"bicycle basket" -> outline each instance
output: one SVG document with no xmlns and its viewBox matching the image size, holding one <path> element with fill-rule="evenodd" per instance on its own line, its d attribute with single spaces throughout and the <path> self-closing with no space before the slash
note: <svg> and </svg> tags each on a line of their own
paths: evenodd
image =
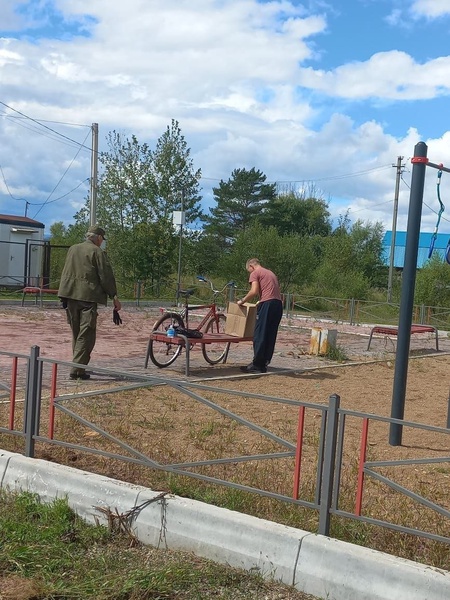
<svg viewBox="0 0 450 600">
<path fill-rule="evenodd" d="M 178 326 L 175 326 L 175 328 L 177 335 L 183 335 L 189 338 L 202 338 L 204 334 L 200 331 L 196 329 L 190 329 Z"/>
</svg>

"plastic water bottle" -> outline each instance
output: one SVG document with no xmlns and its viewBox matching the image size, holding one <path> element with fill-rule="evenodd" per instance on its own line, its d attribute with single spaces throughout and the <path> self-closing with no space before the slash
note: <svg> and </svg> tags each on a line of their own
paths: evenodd
<svg viewBox="0 0 450 600">
<path fill-rule="evenodd" d="M 166 335 L 171 338 L 175 337 L 175 330 L 172 324 L 171 324 L 167 330 Z"/>
</svg>

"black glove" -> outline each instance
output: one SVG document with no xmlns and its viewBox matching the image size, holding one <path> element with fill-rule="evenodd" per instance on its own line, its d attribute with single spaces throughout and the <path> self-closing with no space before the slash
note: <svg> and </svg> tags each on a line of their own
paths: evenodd
<svg viewBox="0 0 450 600">
<path fill-rule="evenodd" d="M 114 307 L 113 312 L 113 322 L 115 325 L 119 325 L 122 324 L 122 320 L 119 314 L 118 309 L 117 311 Z"/>
</svg>

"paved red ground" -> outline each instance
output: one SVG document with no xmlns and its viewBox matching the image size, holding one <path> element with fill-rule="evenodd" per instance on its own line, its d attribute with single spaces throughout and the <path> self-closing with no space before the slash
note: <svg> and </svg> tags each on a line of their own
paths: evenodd
<svg viewBox="0 0 450 600">
<path fill-rule="evenodd" d="M 170 368 L 158 369 L 151 362 L 145 370 L 144 363 L 149 334 L 159 313 L 157 308 L 139 308 L 127 305 L 121 312 L 123 323 L 120 327 L 112 323 L 112 307 L 100 308 L 97 342 L 92 357 L 91 366 L 128 370 L 144 374 L 179 377 L 184 377 L 185 360 L 183 354 Z M 391 358 L 395 356 L 396 339 L 383 336 L 374 337 L 369 353 L 366 348 L 371 327 L 319 322 L 298 318 L 288 320 L 284 318 L 279 333 L 274 357 L 268 373 L 286 369 L 298 370 L 330 364 L 324 357 L 309 355 L 312 326 L 338 330 L 337 345 L 350 360 L 366 362 L 382 358 Z M 45 357 L 71 361 L 71 334 L 63 311 L 56 302 L 42 307 L 31 305 L 21 307 L 4 305 L 0 306 L 0 350 L 24 354 L 29 354 L 32 345 L 40 346 L 40 354 Z M 252 355 L 251 341 L 232 345 L 227 365 L 207 366 L 198 346 L 191 353 L 191 372 L 192 376 L 207 377 L 240 375 L 238 367 L 251 361 Z M 411 336 L 411 351 L 429 353 L 434 352 L 434 337 L 428 334 Z M 450 338 L 443 334 L 440 338 L 440 350 L 450 352 Z"/>
</svg>

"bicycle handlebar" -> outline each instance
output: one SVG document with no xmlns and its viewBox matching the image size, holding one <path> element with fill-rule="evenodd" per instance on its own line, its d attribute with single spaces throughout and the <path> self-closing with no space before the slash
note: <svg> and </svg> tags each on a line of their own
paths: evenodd
<svg viewBox="0 0 450 600">
<path fill-rule="evenodd" d="M 234 281 L 230 281 L 221 289 L 223 290 L 218 290 L 214 289 L 213 283 L 209 280 L 203 276 L 197 276 L 198 280 L 204 283 L 209 283 L 210 286 L 213 293 L 213 294 L 217 294 L 221 293 L 227 288 L 236 287 L 235 283 Z"/>
</svg>

